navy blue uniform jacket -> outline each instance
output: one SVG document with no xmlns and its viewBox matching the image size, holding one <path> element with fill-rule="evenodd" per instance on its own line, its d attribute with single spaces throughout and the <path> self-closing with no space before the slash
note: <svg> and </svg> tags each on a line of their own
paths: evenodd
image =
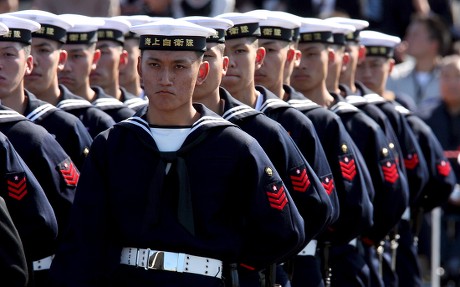
<svg viewBox="0 0 460 287">
<path fill-rule="evenodd" d="M 298 209 L 304 220 L 306 237 L 307 241 L 311 240 L 325 228 L 325 224 L 331 220 L 332 206 L 329 197 L 321 183 L 318 177 L 314 172 L 286 130 L 277 122 L 268 117 L 264 114 L 240 102 L 231 96 L 224 88 L 220 88 L 220 96 L 224 101 L 223 118 L 233 123 L 252 136 L 257 140 L 271 160 L 291 194 Z"/>
<path fill-rule="evenodd" d="M 158 277 L 167 276 L 170 272 L 147 272 L 143 269 L 133 267 L 128 270 L 120 265 L 120 253 L 123 247 L 148 248 L 173 252 L 180 252 L 219 259 L 226 263 L 243 263 L 256 268 L 262 268 L 300 251 L 305 240 L 303 220 L 279 175 L 263 150 L 254 138 L 200 104 L 193 104 L 202 117 L 192 125 L 191 130 L 180 149 L 173 153 L 159 152 L 144 115 L 123 121 L 96 137 L 84 167 L 76 195 L 69 232 L 52 264 L 51 273 L 57 282 L 63 282 L 65 286 L 108 286 L 113 277 L 140 276 L 147 278 L 144 282 L 154 282 Z M 188 188 L 191 194 L 195 234 L 188 232 L 179 222 L 177 216 L 177 194 L 181 188 Z M 170 277 L 169 286 L 186 286 L 191 284 L 186 277 L 176 273 Z M 166 162 L 173 162 L 169 174 L 165 175 Z"/>
<path fill-rule="evenodd" d="M 88 101 L 72 93 L 63 85 L 59 85 L 60 93 L 60 98 L 58 104 L 55 106 L 61 109 L 74 115 L 81 120 L 84 125 L 90 134 L 93 139 L 96 136 L 101 132 L 116 124 L 112 117 L 100 109 L 96 108 Z"/>
<path fill-rule="evenodd" d="M 55 136 L 55 138 L 76 165 L 78 169 L 81 169 L 92 142 L 92 138 L 88 131 L 80 120 L 72 114 L 64 111 L 44 101 L 38 99 L 31 93 L 25 90 L 25 93 L 28 99 L 26 108 L 23 114 L 31 121 L 42 126 L 50 133 Z"/>
<path fill-rule="evenodd" d="M 371 200 L 373 192 L 373 186 L 369 184 L 371 180 L 364 177 L 369 177 L 369 173 L 360 153 L 347 131 L 338 115 L 331 111 L 322 107 L 308 99 L 302 94 L 296 91 L 291 87 L 284 87 L 288 95 L 287 102 L 300 111 L 312 121 L 314 125 L 325 152 L 334 177 L 340 204 L 341 215 L 338 220 L 327 233 L 323 234 L 323 239 L 338 244 L 346 243 L 360 235 L 365 230 L 369 229 L 373 223 L 373 208 Z"/>
<path fill-rule="evenodd" d="M 340 212 L 340 208 L 335 186 L 334 179 L 324 151 L 312 122 L 300 112 L 282 100 L 265 88 L 257 85 L 256 87 L 264 98 L 264 100 L 260 110 L 270 118 L 280 123 L 287 131 L 320 180 L 330 199 L 333 208 L 330 220 L 325 226 L 329 226 L 338 219 Z"/>
<path fill-rule="evenodd" d="M 101 87 L 95 86 L 91 87 L 96 94 L 96 99 L 91 103 L 96 107 L 102 110 L 111 116 L 115 122 L 119 122 L 128 118 L 134 115 L 135 111 L 127 106 L 122 102 L 111 96 L 105 93 Z"/>
</svg>

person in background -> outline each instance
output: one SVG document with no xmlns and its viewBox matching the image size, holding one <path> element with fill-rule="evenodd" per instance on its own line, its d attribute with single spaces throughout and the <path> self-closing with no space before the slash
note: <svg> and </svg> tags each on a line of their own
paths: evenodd
<svg viewBox="0 0 460 287">
<path fill-rule="evenodd" d="M 402 64 L 398 64 L 386 82 L 386 90 L 393 91 L 397 94 L 405 94 L 414 102 L 416 107 L 420 106 L 423 103 L 439 96 L 439 61 L 448 51 L 450 43 L 450 38 L 449 31 L 440 19 L 434 14 L 429 16 L 420 16 L 414 17 L 407 29 L 405 36 L 405 41 L 407 44 L 407 49 L 406 54 L 412 58 L 412 65 Z M 399 65 L 405 67 L 405 69 L 398 69 Z"/>
<path fill-rule="evenodd" d="M 444 155 L 448 158 L 451 167 L 456 176 L 456 184 L 449 200 L 442 208 L 442 226 L 441 265 L 446 273 L 441 280 L 447 284 L 458 284 L 460 281 L 459 265 L 460 252 L 458 243 L 460 240 L 460 234 L 458 233 L 459 219 L 458 209 L 460 205 L 460 163 L 459 159 L 460 149 L 460 95 L 458 92 L 460 81 L 460 55 L 451 55 L 443 58 L 440 64 L 440 83 L 439 98 L 430 104 L 419 108 L 416 114 L 426 122 L 430 126 L 444 150 Z"/>
<path fill-rule="evenodd" d="M 100 132 L 108 128 L 114 124 L 113 119 L 107 114 L 93 106 L 87 101 L 71 93 L 68 89 L 63 86 L 58 84 L 58 72 L 63 69 L 67 59 L 67 52 L 61 48 L 66 39 L 66 31 L 73 25 L 61 16 L 48 12 L 37 10 L 23 10 L 11 14 L 27 19 L 39 21 L 43 26 L 40 30 L 32 34 L 32 47 L 31 52 L 34 57 L 34 68 L 31 75 L 26 75 L 24 81 L 26 89 L 39 99 L 48 103 L 77 117 L 83 124 L 87 133 L 93 138 Z M 81 159 L 75 161 L 80 169 L 80 167 L 89 150 L 89 144 L 86 149 L 69 152 L 72 158 Z M 74 145 L 80 141 L 73 136 L 67 136 L 63 135 L 62 139 L 64 143 L 63 147 L 70 145 Z M 34 117 L 39 120 L 44 117 L 38 112 L 39 117 Z M 52 122 L 50 124 L 59 126 L 61 123 Z M 68 128 L 68 132 L 72 131 L 72 128 Z M 43 112 L 48 112 L 45 108 Z M 51 108 L 50 111 L 56 111 Z"/>
<path fill-rule="evenodd" d="M 424 191 L 430 175 L 428 164 L 421 146 L 421 137 L 416 135 L 412 127 L 408 116 L 402 112 L 402 106 L 395 100 L 384 99 L 386 92 L 385 84 L 394 62 L 392 58 L 395 46 L 400 42 L 400 38 L 374 31 L 368 30 L 360 32 L 360 41 L 366 48 L 366 57 L 358 66 L 356 72 L 356 79 L 361 82 L 359 86 L 364 98 L 370 103 L 378 107 L 388 118 L 396 134 L 404 160 L 403 162 L 408 180 L 410 193 L 408 209 L 404 213 L 394 232 L 400 237 L 396 238 L 395 243 L 390 241 L 387 251 L 388 257 L 391 261 L 391 268 L 383 276 L 384 281 L 393 280 L 403 286 L 421 286 L 420 266 L 418 262 L 418 257 L 413 227 L 419 216 L 419 203 Z M 417 125 L 416 131 L 421 131 Z M 440 193 L 445 194 L 444 190 Z"/>
<path fill-rule="evenodd" d="M 124 69 L 119 69 L 119 78 L 120 86 L 124 88 L 128 92 L 140 98 L 145 100 L 145 96 L 143 90 L 141 80 L 139 75 L 137 72 L 137 67 L 138 59 L 140 55 L 139 42 L 139 35 L 135 34 L 130 31 L 125 35 L 124 45 L 123 48 L 127 51 L 128 55 L 128 60 Z M 134 15 L 130 16 L 116 16 L 122 18 L 130 22 L 131 26 L 143 24 L 148 23 L 154 21 L 154 18 L 146 15 Z M 162 19 L 160 16 L 155 19 Z"/>
<path fill-rule="evenodd" d="M 120 101 L 104 93 L 103 89 L 99 87 L 92 88 L 90 81 L 90 75 L 92 71 L 96 69 L 97 64 L 101 57 L 101 51 L 95 47 L 98 40 L 98 35 L 97 30 L 105 24 L 102 18 L 87 17 L 82 15 L 72 14 L 62 16 L 73 21 L 74 26 L 67 31 L 67 43 L 63 45 L 63 49 L 67 51 L 68 57 L 63 69 L 58 72 L 58 79 L 59 83 L 67 87 L 73 93 L 88 101 L 98 108 L 110 115 L 115 122 L 125 119 L 134 114 L 134 110 L 130 109 Z"/>
<path fill-rule="evenodd" d="M 6 136 L 0 132 L 0 153 L 3 159 L 0 169 L 3 175 L 2 186 L 0 194 L 0 244 L 0 270 L 2 270 L 2 285 L 19 287 L 30 286 L 37 286 L 34 271 L 36 264 L 31 261 L 41 258 L 52 249 L 58 230 L 54 212 L 44 192 L 37 180 Z"/>
<path fill-rule="evenodd" d="M 187 286 L 191 284 L 198 286 L 238 286 L 237 270 L 241 264 L 257 271 L 300 250 L 305 242 L 304 222 L 277 171 L 257 141 L 239 128 L 198 103 L 192 103 L 193 90 L 205 81 L 209 70 L 209 63 L 202 60 L 207 38 L 217 31 L 182 20 L 168 19 L 132 27 L 131 31 L 139 34 L 141 54 L 138 70 L 144 80 L 144 89 L 149 100 L 148 109 L 122 122 L 97 136 L 94 141 L 81 178 L 66 239 L 54 258 L 51 272 L 56 286 Z"/>
<path fill-rule="evenodd" d="M 24 103 L 20 108 L 25 107 L 24 112 L 20 109 L 15 110 L 22 113 L 30 120 L 46 128 L 56 139 L 80 170 L 92 144 L 92 138 L 88 131 L 79 118 L 73 115 L 55 107 L 60 95 L 57 76 L 58 65 L 64 63 L 66 58 L 66 54 L 61 54 L 60 47 L 65 43 L 66 31 L 72 24 L 54 14 L 43 11 L 35 10 L 22 10 L 9 14 L 17 17 L 37 21 L 41 26 L 40 30 L 32 34 L 31 54 L 34 59 L 32 73 L 24 77 L 25 94 Z"/>
<path fill-rule="evenodd" d="M 43 190 L 53 209 L 59 230 L 66 230 L 68 219 L 80 173 L 75 164 L 54 137 L 43 127 L 29 120 L 16 110 L 24 112 L 26 108 L 25 103 L 26 95 L 24 87 L 24 76 L 31 73 L 33 65 L 33 58 L 30 54 L 32 38 L 32 33 L 40 30 L 40 24 L 34 21 L 5 14 L 0 14 L 0 22 L 9 27 L 9 33 L 0 37 L 0 48 L 4 51 L 6 56 L 0 58 L 0 64 L 3 68 L 2 79 L 0 83 L 0 98 L 2 103 L 0 107 L 0 131 L 6 135 L 33 174 Z M 42 242 L 38 239 L 32 238 L 32 254 L 25 254 L 30 266 L 30 271 L 35 273 L 30 278 L 29 286 L 47 286 L 47 272 L 41 273 L 45 269 L 49 269 L 53 256 L 61 236 L 48 238 L 49 242 Z M 23 174 L 15 174 L 13 184 L 19 186 L 26 180 Z M 19 191 L 23 191 L 23 185 Z M 25 192 L 19 195 L 24 196 Z"/>
<path fill-rule="evenodd" d="M 28 272 L 23 245 L 21 239 L 9 213 L 8 209 L 3 198 L 0 197 L 0 252 L 0 268 L 4 273 L 2 277 L 2 282 L 8 286 L 17 287 L 22 287 L 27 286 L 28 278 Z"/>
<path fill-rule="evenodd" d="M 212 37 L 207 39 L 207 50 L 204 55 L 210 64 L 210 72 L 205 82 L 194 90 L 193 100 L 202 103 L 228 120 L 236 124 L 249 134 L 258 140 L 280 174 L 306 223 L 305 230 L 307 241 L 313 238 L 321 231 L 326 228 L 332 213 L 332 207 L 329 197 L 320 181 L 288 133 L 279 123 L 260 112 L 233 98 L 228 91 L 219 86 L 228 68 L 229 58 L 224 56 L 225 42 L 224 32 L 231 28 L 229 24 L 230 20 L 223 18 L 195 17 L 186 17 L 185 20 L 210 28 L 216 29 L 221 34 L 220 38 Z M 286 285 L 279 276 L 275 276 L 275 272 L 267 267 L 263 276 L 266 286 L 270 286 L 276 282 L 282 282 Z M 281 19 L 273 18 L 274 23 L 291 23 L 286 19 Z M 246 15 L 247 21 L 251 21 L 250 15 Z M 284 36 L 290 38 L 290 32 Z"/>
<path fill-rule="evenodd" d="M 318 133 L 325 150 L 336 181 L 337 191 L 340 199 L 341 215 L 337 223 L 321 235 L 321 248 L 316 257 L 321 263 L 322 268 L 317 271 L 321 273 L 327 285 L 332 280 L 335 271 L 331 269 L 331 248 L 345 245 L 352 241 L 356 241 L 356 238 L 373 225 L 373 206 L 372 201 L 374 189 L 371 183 L 370 174 L 363 157 L 344 125 L 340 117 L 330 110 L 336 100 L 327 89 L 326 83 L 329 67 L 336 56 L 331 48 L 334 43 L 333 30 L 340 28 L 338 24 L 315 18 L 302 18 L 299 34 L 299 40 L 297 48 L 301 54 L 300 64 L 294 68 L 290 78 L 291 89 L 285 88 L 285 100 L 294 107 L 301 111 L 312 120 Z M 358 212 L 356 206 L 363 208 Z M 304 277 L 302 282 L 308 280 Z"/>
<path fill-rule="evenodd" d="M 123 18 L 117 17 L 118 18 L 103 18 L 104 24 L 98 28 L 98 40 L 95 48 L 101 51 L 101 55 L 95 69 L 90 72 L 90 84 L 95 91 L 96 89 L 99 99 L 96 101 L 96 105 L 101 104 L 107 105 L 110 103 L 109 98 L 102 100 L 103 94 L 110 96 L 123 103 L 129 108 L 136 111 L 147 103 L 135 95 L 130 93 L 119 84 L 119 75 L 120 71 L 126 68 L 129 60 L 127 51 L 123 47 L 125 40 L 125 35 L 128 34 L 131 23 Z M 122 114 L 120 110 L 116 113 L 106 110 L 109 113 L 118 121 L 128 117 L 132 114 Z M 103 93 L 98 88 L 102 88 Z"/>
</svg>

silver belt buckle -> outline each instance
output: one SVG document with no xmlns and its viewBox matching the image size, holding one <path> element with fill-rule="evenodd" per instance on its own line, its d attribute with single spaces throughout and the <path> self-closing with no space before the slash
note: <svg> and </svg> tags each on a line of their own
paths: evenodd
<svg viewBox="0 0 460 287">
<path fill-rule="evenodd" d="M 163 251 L 159 251 L 153 250 L 148 249 L 148 261 L 145 269 L 148 270 L 146 269 L 164 270 L 163 265 L 164 267 L 164 253 Z"/>
<path fill-rule="evenodd" d="M 160 251 L 150 250 L 148 252 L 148 264 L 146 269 L 162 270 L 171 271 L 181 271 L 179 270 L 178 269 L 178 260 L 180 256 L 178 253 Z"/>
</svg>

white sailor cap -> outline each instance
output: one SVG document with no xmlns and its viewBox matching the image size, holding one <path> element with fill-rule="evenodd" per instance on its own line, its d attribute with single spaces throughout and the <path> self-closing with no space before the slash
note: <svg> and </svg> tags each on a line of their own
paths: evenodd
<svg viewBox="0 0 460 287">
<path fill-rule="evenodd" d="M 97 32 L 99 28 L 104 25 L 104 20 L 101 18 L 93 17 L 89 17 L 84 15 L 76 14 L 61 14 L 60 17 L 63 17 L 73 23 L 73 27 L 67 30 L 67 37 L 66 44 L 91 44 L 97 42 Z"/>
<path fill-rule="evenodd" d="M 300 18 L 286 12 L 265 10 L 255 10 L 247 13 L 259 13 L 266 16 L 266 19 L 259 20 L 260 31 L 261 29 L 261 34 L 258 38 L 279 40 L 291 42 L 298 33 L 295 32 L 295 29 L 299 29 L 301 25 Z"/>
<path fill-rule="evenodd" d="M 178 50 L 201 51 L 206 51 L 206 38 L 216 34 L 216 30 L 198 25 L 181 19 L 164 19 L 159 21 L 155 22 L 132 26 L 131 31 L 140 35 L 140 39 L 139 48 L 143 50 Z"/>
<path fill-rule="evenodd" d="M 9 28 L 6 25 L 6 24 L 0 22 L 0 36 L 3 35 L 7 34 L 9 32 Z"/>
<path fill-rule="evenodd" d="M 299 30 L 300 35 L 299 42 L 302 43 L 318 42 L 325 43 L 330 43 L 330 44 L 334 43 L 333 34 L 333 29 L 337 26 L 333 23 L 322 19 L 316 18 L 301 18 L 301 26 Z"/>
<path fill-rule="evenodd" d="M 234 25 L 226 31 L 225 39 L 230 39 L 246 37 L 257 37 L 261 36 L 259 22 L 262 20 L 268 18 L 265 16 L 260 14 L 248 12 L 244 13 L 236 12 L 230 12 L 222 14 L 216 16 L 216 18 L 222 18 L 227 19 L 232 21 Z"/>
<path fill-rule="evenodd" d="M 332 18 L 328 18 L 325 20 L 331 21 L 342 24 L 351 25 L 355 27 L 355 31 L 354 32 L 347 35 L 346 34 L 347 41 L 359 42 L 359 32 L 369 26 L 369 22 L 364 20 L 348 18 L 344 17 L 330 17 Z"/>
<path fill-rule="evenodd" d="M 43 38 L 53 40 L 61 43 L 65 43 L 66 39 L 66 34 L 67 30 L 74 26 L 72 22 L 65 19 L 65 18 L 50 12 L 39 10 L 24 10 L 16 11 L 9 14 L 21 18 L 32 20 L 39 23 L 41 25 L 40 29 L 33 33 L 32 36 L 33 37 Z"/>
<path fill-rule="evenodd" d="M 204 27 L 211 28 L 217 31 L 217 34 L 211 36 L 207 38 L 207 42 L 224 43 L 225 41 L 225 33 L 229 28 L 233 27 L 233 22 L 229 19 L 213 17 L 195 16 L 187 16 L 189 17 L 179 18 Z"/>
<path fill-rule="evenodd" d="M 125 15 L 115 16 L 112 18 L 119 18 L 124 19 L 130 22 L 131 26 L 139 25 L 143 24 L 150 23 L 165 19 L 172 19 L 171 17 L 167 17 L 157 16 L 154 17 L 146 15 L 142 15 L 138 14 L 140 15 Z M 125 39 L 131 39 L 135 38 L 138 39 L 139 35 L 130 31 L 128 31 L 125 35 Z"/>
<path fill-rule="evenodd" d="M 108 40 L 117 42 L 123 44 L 125 39 L 124 35 L 130 31 L 131 24 L 128 20 L 120 18 L 112 17 L 99 17 L 104 21 L 104 25 L 98 27 L 97 37 L 99 41 L 104 40 Z"/>
<path fill-rule="evenodd" d="M 9 14 L 0 14 L 0 22 L 4 24 L 8 27 L 8 32 L 1 36 L 0 37 L 0 41 L 20 42 L 29 45 L 31 44 L 32 37 L 32 33 L 39 30 L 41 26 L 40 24 L 34 21 L 26 19 L 13 16 Z"/>
<path fill-rule="evenodd" d="M 379 32 L 375 31 L 368 30 L 364 30 L 360 32 L 360 43 L 366 47 L 366 56 L 380 56 L 388 58 L 394 57 L 393 56 L 395 46 L 401 42 L 401 39 L 398 37 Z"/>
<path fill-rule="evenodd" d="M 356 31 L 356 29 L 353 25 L 343 24 L 331 21 L 327 19 L 325 19 L 325 21 L 331 23 L 332 25 L 331 29 L 333 34 L 333 40 L 334 44 L 339 45 L 345 45 L 347 40 L 346 37 Z"/>
</svg>

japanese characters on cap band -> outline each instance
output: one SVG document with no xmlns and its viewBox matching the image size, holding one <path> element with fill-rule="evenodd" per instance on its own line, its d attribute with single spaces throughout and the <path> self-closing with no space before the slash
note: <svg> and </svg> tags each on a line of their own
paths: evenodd
<svg viewBox="0 0 460 287">
<path fill-rule="evenodd" d="M 324 31 L 320 32 L 316 32 L 300 33 L 299 43 L 319 42 L 322 43 L 333 43 L 333 37 L 332 32 L 328 31 Z"/>
<path fill-rule="evenodd" d="M 0 37 L 0 41 L 7 41 L 20 42 L 29 45 L 31 44 L 32 34 L 31 30 L 14 28 L 9 28 L 9 31 L 5 34 L 1 36 Z"/>
<path fill-rule="evenodd" d="M 324 20 L 332 21 L 337 23 L 351 25 L 355 27 L 355 31 L 346 34 L 346 41 L 349 42 L 353 42 L 358 43 L 360 40 L 360 33 L 361 31 L 369 26 L 369 22 L 365 21 L 366 20 L 355 19 L 343 17 L 331 17 Z"/>
<path fill-rule="evenodd" d="M 62 43 L 66 42 L 66 31 L 74 25 L 71 22 L 60 16 L 53 13 L 48 12 L 40 10 L 19 10 L 8 14 L 16 17 L 31 20 L 37 22 L 42 26 L 37 30 L 32 33 L 32 37 L 43 38 L 56 41 Z"/>
<path fill-rule="evenodd" d="M 43 38 L 58 41 L 56 42 L 65 43 L 66 41 L 67 35 L 67 31 L 64 29 L 60 27 L 54 25 L 48 24 L 41 24 L 41 28 L 32 34 L 33 37 Z"/>
<path fill-rule="evenodd" d="M 292 41 L 294 32 L 293 33 L 293 29 L 289 29 L 280 27 L 260 26 L 261 34 L 258 38 L 271 39 L 279 40 L 291 42 Z"/>
<path fill-rule="evenodd" d="M 81 32 L 67 32 L 67 36 L 66 43 L 69 44 L 89 44 L 96 43 L 98 39 L 97 30 L 93 31 Z"/>
<path fill-rule="evenodd" d="M 202 37 L 188 36 L 171 36 L 149 35 L 140 35 L 140 41 L 139 48 L 142 50 L 154 49 L 155 50 L 173 50 L 206 51 L 206 38 Z"/>
<path fill-rule="evenodd" d="M 216 34 L 216 30 L 198 25 L 181 19 L 166 19 L 155 22 L 132 26 L 131 31 L 140 34 L 140 39 L 139 48 L 142 50 L 166 50 L 189 51 L 197 51 L 202 52 L 206 51 L 206 38 L 212 35 Z"/>
<path fill-rule="evenodd" d="M 366 56 L 378 56 L 388 58 L 392 58 L 394 55 L 394 49 L 396 45 L 400 43 L 401 39 L 398 37 L 375 31 L 368 30 L 360 31 L 361 44 L 365 46 L 366 50 Z"/>
<path fill-rule="evenodd" d="M 0 14 L 0 21 L 8 27 L 9 31 L 5 34 L 0 37 L 0 41 L 18 42 L 23 43 L 30 46 L 32 39 L 32 33 L 40 29 L 41 25 L 34 21 L 13 16 L 6 14 Z"/>
<path fill-rule="evenodd" d="M 262 34 L 261 33 L 260 27 L 258 23 L 244 23 L 246 24 L 241 24 L 235 25 L 227 30 L 225 36 L 226 39 L 230 39 L 246 37 L 258 37 Z"/>
<path fill-rule="evenodd" d="M 379 56 L 387 58 L 392 58 L 394 54 L 394 48 L 390 47 L 382 46 L 365 46 L 366 50 L 366 56 Z"/>
<path fill-rule="evenodd" d="M 225 43 L 225 39 L 226 31 L 223 29 L 215 29 L 217 33 L 208 37 L 206 40 L 207 42 L 216 43 Z"/>
<path fill-rule="evenodd" d="M 102 28 L 97 31 L 97 39 L 98 41 L 103 40 L 108 40 L 124 43 L 125 37 L 124 33 L 122 31 L 114 29 L 108 29 Z"/>
</svg>

